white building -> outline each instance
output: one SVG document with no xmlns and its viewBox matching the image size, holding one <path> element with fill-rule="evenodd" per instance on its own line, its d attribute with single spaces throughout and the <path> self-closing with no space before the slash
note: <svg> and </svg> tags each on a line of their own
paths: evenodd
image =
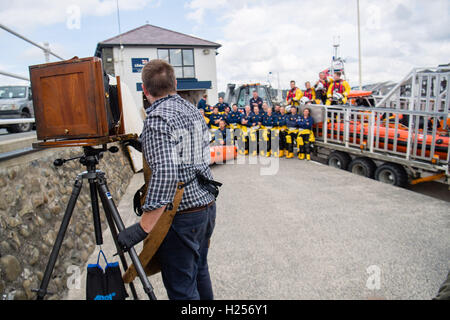
<svg viewBox="0 0 450 320">
<path fill-rule="evenodd" d="M 208 93 L 208 104 L 215 104 L 218 99 L 217 89 L 216 60 L 217 50 L 221 45 L 216 43 L 162 28 L 147 24 L 101 42 L 97 46 L 95 55 L 102 58 L 103 65 L 107 73 L 116 76 L 120 76 L 121 80 L 126 83 L 132 92 L 137 106 L 143 106 L 143 95 L 141 85 L 141 71 L 144 64 L 153 59 L 165 59 L 174 67 L 178 84 L 177 89 L 179 94 L 188 99 L 196 105 L 204 92 Z"/>
</svg>

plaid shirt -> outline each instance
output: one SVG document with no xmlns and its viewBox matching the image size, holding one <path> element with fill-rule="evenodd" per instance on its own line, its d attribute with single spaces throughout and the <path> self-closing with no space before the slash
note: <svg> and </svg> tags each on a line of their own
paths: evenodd
<svg viewBox="0 0 450 320">
<path fill-rule="evenodd" d="M 145 203 L 142 207 L 144 211 L 150 211 L 161 207 L 173 201 L 176 190 L 177 182 L 187 182 L 193 179 L 197 171 L 202 172 L 206 178 L 213 179 L 209 167 L 210 160 L 209 137 L 209 131 L 203 118 L 197 108 L 176 94 L 155 101 L 147 110 L 147 117 L 144 123 L 144 127 L 141 137 L 143 149 L 143 154 L 152 172 Z M 197 178 L 186 187 L 178 211 L 207 205 L 214 200 L 214 196 L 199 185 Z"/>
</svg>

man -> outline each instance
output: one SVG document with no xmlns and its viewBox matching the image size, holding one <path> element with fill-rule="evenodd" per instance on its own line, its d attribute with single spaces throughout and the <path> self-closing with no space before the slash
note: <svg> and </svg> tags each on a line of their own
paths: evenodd
<svg viewBox="0 0 450 320">
<path fill-rule="evenodd" d="M 286 120 L 286 124 L 287 128 L 286 133 L 286 138 L 287 152 L 286 157 L 287 159 L 292 158 L 293 158 L 294 154 L 294 145 L 296 141 L 298 134 L 298 120 L 297 107 L 292 106 L 290 109 L 290 114 L 287 115 Z"/>
<path fill-rule="evenodd" d="M 226 107 L 230 107 L 229 106 L 226 102 L 225 104 L 223 97 L 219 97 L 219 102 L 213 107 L 218 107 L 219 111 L 219 113 L 223 113 L 224 112 Z"/>
<path fill-rule="evenodd" d="M 260 110 L 261 114 L 262 118 L 263 117 L 267 114 L 269 107 L 267 103 L 268 102 L 263 102 L 262 106 L 262 110 Z"/>
<path fill-rule="evenodd" d="M 214 144 L 217 145 L 225 145 L 229 144 L 229 140 L 227 136 L 229 129 L 226 128 L 226 121 L 223 119 L 222 118 L 219 122 L 219 126 L 218 130 L 214 133 L 214 140 L 215 140 Z"/>
<path fill-rule="evenodd" d="M 297 143 L 299 150 L 298 158 L 301 160 L 304 160 L 306 154 L 306 159 L 307 161 L 311 160 L 311 143 L 315 142 L 314 134 L 312 129 L 314 121 L 310 114 L 310 109 L 306 107 L 303 111 L 303 115 L 300 115 L 298 119 L 299 132 L 298 134 Z"/>
<path fill-rule="evenodd" d="M 238 106 L 237 104 L 233 104 L 232 109 L 228 115 L 227 120 L 227 122 L 233 129 L 237 128 L 241 121 L 241 117 L 242 115 L 238 110 Z"/>
<path fill-rule="evenodd" d="M 327 92 L 330 85 L 333 81 L 332 78 L 327 78 L 325 73 L 320 71 L 319 75 L 319 79 L 314 86 L 314 87 L 316 94 L 317 100 L 317 104 L 325 104 L 327 100 Z"/>
<path fill-rule="evenodd" d="M 310 83 L 308 80 L 305 84 L 305 86 L 304 97 L 308 98 L 312 103 L 316 103 L 316 94 L 314 88 L 312 88 Z"/>
<path fill-rule="evenodd" d="M 290 85 L 291 89 L 288 92 L 286 99 L 286 103 L 287 105 L 296 107 L 299 106 L 300 102 L 300 100 L 303 96 L 303 92 L 300 89 L 296 87 L 296 84 L 294 80 L 292 80 L 291 82 L 290 80 Z"/>
<path fill-rule="evenodd" d="M 238 137 L 238 150 L 239 154 L 246 155 L 249 153 L 249 147 L 248 134 L 250 130 L 251 124 L 251 120 L 252 114 L 251 109 L 249 105 L 246 105 L 244 110 L 245 110 L 244 114 L 241 117 L 241 129 L 240 134 Z"/>
<path fill-rule="evenodd" d="M 279 136 L 275 131 L 277 122 L 277 117 L 272 112 L 272 110 L 269 106 L 267 109 L 267 113 L 262 116 L 262 125 L 259 133 L 259 137 L 260 155 L 270 157 L 272 152 L 271 139 Z M 278 155 L 278 150 L 275 150 L 276 155 Z"/>
<path fill-rule="evenodd" d="M 259 97 L 258 94 L 257 90 L 253 90 L 252 95 L 254 96 L 250 99 L 249 103 L 253 111 L 254 109 L 254 108 L 256 105 L 261 112 L 262 110 L 263 102 L 262 98 Z"/>
<path fill-rule="evenodd" d="M 209 118 L 210 120 L 210 126 L 212 130 L 217 130 L 219 127 L 219 121 L 223 118 L 221 114 L 219 114 L 219 108 L 217 105 L 213 107 L 213 112 Z"/>
<path fill-rule="evenodd" d="M 254 104 L 253 111 L 253 112 L 250 117 L 250 128 L 248 133 L 249 135 L 249 152 L 252 156 L 256 156 L 258 151 L 258 143 L 259 129 L 262 123 L 262 115 L 260 114 L 260 110 L 258 106 Z"/>
<path fill-rule="evenodd" d="M 215 196 L 210 189 L 212 176 L 209 167 L 209 136 L 207 127 L 201 115 L 193 105 L 176 94 L 176 80 L 173 67 L 163 60 L 155 59 L 147 63 L 142 70 L 143 91 L 151 105 L 146 111 L 147 115 L 141 137 L 143 156 L 152 173 L 148 183 L 146 197 L 140 222 L 120 232 L 118 236 L 119 245 L 126 251 L 145 238 L 155 227 L 160 217 L 166 217 L 166 213 L 173 210 L 174 197 L 177 192 L 179 182 L 186 183 L 182 197 L 171 225 L 155 256 L 159 262 L 163 280 L 169 299 L 214 299 L 207 262 L 208 244 L 214 228 L 216 215 Z M 194 141 L 186 141 L 185 136 L 194 137 Z M 203 176 L 201 180 L 196 178 L 196 174 Z"/>
<path fill-rule="evenodd" d="M 203 109 L 205 112 L 208 107 L 207 102 L 207 94 L 203 94 L 202 98 L 199 101 L 197 105 L 198 110 L 199 109 Z"/>
<path fill-rule="evenodd" d="M 279 112 L 276 116 L 276 127 L 278 131 L 279 141 L 279 150 L 278 155 L 274 153 L 274 156 L 283 157 L 283 156 L 288 154 L 288 152 L 286 142 L 286 130 L 287 132 L 286 121 L 287 115 L 285 111 L 285 107 L 279 107 Z"/>
<path fill-rule="evenodd" d="M 205 113 L 204 109 L 198 109 L 200 113 L 204 119 L 206 124 L 207 124 L 208 128 L 210 128 L 210 121 L 209 117 L 206 116 Z"/>
<path fill-rule="evenodd" d="M 341 72 L 336 72 L 335 71 L 333 84 L 330 85 L 328 89 L 327 96 L 327 100 L 326 105 L 339 104 L 345 104 L 346 103 L 351 89 L 347 81 L 341 79 Z"/>
</svg>

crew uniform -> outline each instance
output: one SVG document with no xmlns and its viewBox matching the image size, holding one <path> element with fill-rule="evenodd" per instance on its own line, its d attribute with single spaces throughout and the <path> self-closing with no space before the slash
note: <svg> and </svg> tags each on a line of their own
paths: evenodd
<svg viewBox="0 0 450 320">
<path fill-rule="evenodd" d="M 304 91 L 304 97 L 307 97 L 312 103 L 316 103 L 316 95 L 315 90 L 314 88 L 310 88 Z"/>
<path fill-rule="evenodd" d="M 287 155 L 286 134 L 287 127 L 286 126 L 286 120 L 287 114 L 281 114 L 281 112 L 276 112 L 274 118 L 275 116 L 276 122 L 276 130 L 278 137 L 278 154 L 277 151 L 272 150 L 275 157 L 282 157 L 286 154 Z"/>
<path fill-rule="evenodd" d="M 227 117 L 226 121 L 230 130 L 231 140 L 234 144 L 235 137 L 239 136 L 240 134 L 241 127 L 240 127 L 242 115 L 239 111 L 233 112 L 235 111 L 230 111 L 230 112 Z"/>
<path fill-rule="evenodd" d="M 251 119 L 252 113 L 247 114 L 245 112 L 242 116 L 241 114 L 240 134 L 236 135 L 238 146 L 238 153 L 242 155 L 246 155 L 249 151 L 249 147 L 248 134 L 250 130 L 251 124 Z M 245 124 L 242 124 L 242 120 L 244 120 L 249 121 Z"/>
<path fill-rule="evenodd" d="M 223 119 L 223 116 L 220 114 L 213 114 L 215 113 L 211 114 L 209 118 L 210 120 L 210 127 L 212 130 L 216 130 L 219 129 L 219 125 L 215 123 L 215 121 Z"/>
<path fill-rule="evenodd" d="M 327 94 L 329 86 L 333 83 L 333 79 L 331 78 L 327 78 L 323 80 L 319 78 L 319 83 L 314 86 L 315 91 L 317 100 L 316 101 L 317 104 L 326 104 L 327 100 Z"/>
<path fill-rule="evenodd" d="M 261 97 L 258 96 L 256 99 L 252 97 L 249 101 L 249 105 L 250 105 L 252 110 L 253 110 L 254 104 L 258 104 L 257 105 L 261 113 L 262 109 L 263 101 Z"/>
<path fill-rule="evenodd" d="M 275 152 L 277 156 L 279 148 L 274 144 L 272 147 L 272 139 L 278 139 L 277 121 L 277 117 L 273 113 L 269 116 L 267 113 L 262 116 L 262 124 L 261 128 L 259 132 L 259 151 L 260 155 L 270 157 L 271 153 Z M 274 150 L 271 149 L 274 148 Z"/>
<path fill-rule="evenodd" d="M 313 118 L 309 115 L 306 119 L 302 114 L 298 119 L 297 124 L 298 122 L 299 131 L 297 141 L 299 152 L 298 158 L 301 160 L 305 159 L 305 153 L 306 155 L 306 159 L 310 161 L 311 147 L 311 143 L 315 143 L 315 138 L 312 129 L 314 122 Z"/>
<path fill-rule="evenodd" d="M 251 113 L 250 118 L 250 126 L 248 134 L 249 136 L 249 154 L 256 156 L 258 152 L 258 146 L 259 126 L 262 121 L 262 116 L 258 113 L 259 114 L 253 113 Z"/>
<path fill-rule="evenodd" d="M 297 114 L 288 114 L 286 118 L 286 124 L 287 128 L 286 133 L 286 141 L 287 153 L 286 158 L 293 158 L 294 154 L 294 144 L 297 138 L 299 130 L 298 129 L 298 121 L 299 115 Z"/>
<path fill-rule="evenodd" d="M 341 101 L 340 100 L 341 105 L 346 103 L 348 98 L 348 94 L 349 94 L 351 89 L 347 81 L 341 79 L 337 81 L 335 81 L 329 86 L 327 94 L 328 100 L 327 99 L 326 105 L 331 105 L 333 104 L 332 99 L 334 94 L 337 93 L 341 94 L 343 97 Z"/>
<path fill-rule="evenodd" d="M 303 96 L 303 94 L 302 90 L 296 87 L 293 87 L 295 88 L 289 90 L 286 99 L 286 103 L 291 106 L 295 106 L 296 107 L 300 105 L 300 101 Z M 291 98 L 293 100 L 290 102 Z"/>
<path fill-rule="evenodd" d="M 206 111 L 207 107 L 207 103 L 206 99 L 202 98 L 201 98 L 198 103 L 197 106 L 198 109 L 203 109 L 206 113 L 207 109 Z"/>
<path fill-rule="evenodd" d="M 222 103 L 218 102 L 214 107 L 218 107 L 219 111 L 219 113 L 223 113 L 224 112 L 226 107 L 230 107 L 229 106 L 228 104 L 224 102 Z"/>
</svg>

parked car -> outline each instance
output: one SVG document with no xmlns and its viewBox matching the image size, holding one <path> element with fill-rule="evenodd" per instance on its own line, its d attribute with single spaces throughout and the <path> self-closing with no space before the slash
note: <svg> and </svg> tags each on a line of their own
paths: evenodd
<svg viewBox="0 0 450 320">
<path fill-rule="evenodd" d="M 10 119 L 29 118 L 33 118 L 34 116 L 31 88 L 28 86 L 21 86 L 18 85 L 14 86 L 0 86 L 0 119 Z M 0 128 L 6 128 L 9 133 L 14 133 L 30 131 L 34 127 L 34 123 L 24 123 L 4 125 L 0 124 Z"/>
</svg>

